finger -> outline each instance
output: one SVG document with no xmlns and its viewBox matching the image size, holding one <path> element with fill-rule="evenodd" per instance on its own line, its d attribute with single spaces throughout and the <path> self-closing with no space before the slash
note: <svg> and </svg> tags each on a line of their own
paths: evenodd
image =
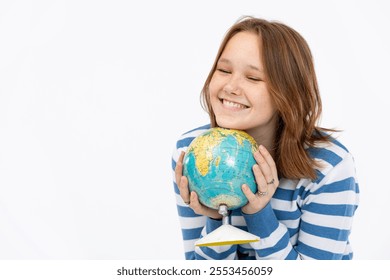
<svg viewBox="0 0 390 280">
<path fill-rule="evenodd" d="M 255 159 L 259 165 L 261 169 L 263 174 L 267 181 L 268 183 L 271 179 L 272 181 L 273 176 L 271 168 L 269 164 L 264 157 L 259 151 L 254 154 Z"/>
<path fill-rule="evenodd" d="M 273 180 L 277 180 L 278 176 L 277 175 L 277 170 L 275 162 L 271 155 L 266 148 L 262 145 L 259 146 L 259 151 L 263 157 L 264 159 L 268 164 L 271 170 Z"/>
<path fill-rule="evenodd" d="M 177 184 L 179 187 L 181 177 L 183 172 L 183 160 L 185 153 L 186 152 L 182 151 L 176 163 L 175 172 L 176 185 Z"/>
<path fill-rule="evenodd" d="M 201 209 L 201 205 L 198 199 L 197 195 L 195 191 L 192 191 L 190 195 L 190 203 L 192 208 L 196 211 L 196 210 L 200 210 Z"/>
<path fill-rule="evenodd" d="M 197 195 L 195 191 L 192 191 L 190 195 L 190 205 L 192 209 L 193 209 L 196 214 L 203 215 L 207 215 L 206 211 L 205 206 L 204 206 L 200 203 Z"/>
<path fill-rule="evenodd" d="M 179 189 L 180 195 L 185 203 L 188 204 L 190 201 L 190 195 L 188 185 L 188 179 L 184 176 L 182 176 L 180 180 Z"/>
<path fill-rule="evenodd" d="M 274 166 L 273 164 L 274 168 L 271 167 L 263 155 L 259 151 L 254 154 L 256 161 L 258 161 L 260 167 L 266 183 L 266 185 L 267 189 L 270 184 L 274 188 L 276 188 L 278 183 L 276 182 L 277 178 L 277 173 L 275 164 Z M 273 160 L 271 156 L 270 156 L 268 152 L 266 152 L 269 156 L 273 163 Z M 265 185 L 260 185 L 263 186 Z"/>
<path fill-rule="evenodd" d="M 258 188 L 258 191 L 262 192 L 266 192 L 267 190 L 267 183 L 265 178 L 259 166 L 260 165 L 255 164 L 253 167 L 253 171 Z"/>
<path fill-rule="evenodd" d="M 196 214 L 203 215 L 216 219 L 220 219 L 222 217 L 221 216 L 218 212 L 218 211 L 207 207 L 201 204 L 195 191 L 192 191 L 190 197 L 190 205 Z"/>
<path fill-rule="evenodd" d="M 242 190 L 247 199 L 248 199 L 249 203 L 253 203 L 252 204 L 256 202 L 257 201 L 257 197 L 256 194 L 252 193 L 252 192 L 249 187 L 245 184 L 242 185 Z"/>
</svg>

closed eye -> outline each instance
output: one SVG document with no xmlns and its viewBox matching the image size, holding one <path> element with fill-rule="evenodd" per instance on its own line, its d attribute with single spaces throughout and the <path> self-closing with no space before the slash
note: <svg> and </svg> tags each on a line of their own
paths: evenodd
<svg viewBox="0 0 390 280">
<path fill-rule="evenodd" d="M 246 78 L 249 78 L 247 79 L 258 82 L 259 81 L 263 81 L 261 79 L 257 77 L 250 76 Z"/>
<path fill-rule="evenodd" d="M 231 74 L 231 72 L 227 70 L 222 68 L 218 68 L 217 71 L 218 71 L 225 74 Z"/>
</svg>

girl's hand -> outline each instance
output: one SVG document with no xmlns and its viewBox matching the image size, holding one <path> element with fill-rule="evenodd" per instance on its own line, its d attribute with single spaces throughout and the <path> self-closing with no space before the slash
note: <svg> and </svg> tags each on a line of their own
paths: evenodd
<svg viewBox="0 0 390 280">
<path fill-rule="evenodd" d="M 193 191 L 190 193 L 188 186 L 188 181 L 187 177 L 182 175 L 183 171 L 183 159 L 185 154 L 183 151 L 180 155 L 175 168 L 175 174 L 176 182 L 180 192 L 180 196 L 181 196 L 185 204 L 192 208 L 195 213 L 199 215 L 204 215 L 210 217 L 214 219 L 221 219 L 222 217 L 218 212 L 218 211 L 205 206 L 200 203 L 197 194 Z"/>
<path fill-rule="evenodd" d="M 244 184 L 242 187 L 244 193 L 248 200 L 247 204 L 240 209 L 246 214 L 253 214 L 259 211 L 265 207 L 269 202 L 274 194 L 279 184 L 277 172 L 276 165 L 272 157 L 269 153 L 264 146 L 260 145 L 259 150 L 254 153 L 254 157 L 257 163 L 253 166 L 253 170 L 258 188 L 258 192 L 254 194 L 252 192 L 247 185 Z"/>
</svg>

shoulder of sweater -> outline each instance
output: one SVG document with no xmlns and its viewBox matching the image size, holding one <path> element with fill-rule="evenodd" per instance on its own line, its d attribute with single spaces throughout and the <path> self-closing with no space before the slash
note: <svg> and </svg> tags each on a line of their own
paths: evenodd
<svg viewBox="0 0 390 280">
<path fill-rule="evenodd" d="M 333 138 L 328 142 L 320 142 L 316 143 L 314 147 L 308 147 L 307 151 L 311 158 L 315 159 L 317 161 L 321 162 L 335 166 L 339 163 L 345 158 L 351 155 L 347 148 L 337 140 Z"/>
<path fill-rule="evenodd" d="M 345 176 L 353 176 L 355 169 L 354 159 L 352 155 L 345 146 L 335 139 L 331 137 L 331 141 L 323 143 L 323 142 L 318 143 L 313 147 L 308 148 L 307 150 L 311 158 L 315 160 L 318 165 L 316 170 L 318 177 L 312 182 L 319 183 L 329 174 L 333 169 L 339 175 L 331 177 L 339 177 L 339 179 Z"/>
<path fill-rule="evenodd" d="M 176 146 L 177 149 L 183 148 L 189 146 L 189 145 L 193 140 L 195 138 L 199 135 L 207 130 L 211 128 L 210 124 L 206 124 L 206 125 L 201 126 L 190 130 L 182 134 L 177 141 Z"/>
</svg>

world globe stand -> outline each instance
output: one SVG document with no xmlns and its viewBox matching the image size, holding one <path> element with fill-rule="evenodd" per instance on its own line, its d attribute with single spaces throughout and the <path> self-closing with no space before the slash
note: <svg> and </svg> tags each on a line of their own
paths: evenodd
<svg viewBox="0 0 390 280">
<path fill-rule="evenodd" d="M 218 213 L 222 215 L 222 224 L 220 227 L 206 235 L 206 236 L 198 240 L 195 244 L 197 246 L 204 246 L 202 247 L 211 246 L 218 246 L 238 244 L 243 244 L 247 243 L 256 242 L 261 239 L 257 236 L 252 234 L 233 226 L 229 224 L 229 214 L 227 205 L 221 204 L 218 209 Z"/>
</svg>

